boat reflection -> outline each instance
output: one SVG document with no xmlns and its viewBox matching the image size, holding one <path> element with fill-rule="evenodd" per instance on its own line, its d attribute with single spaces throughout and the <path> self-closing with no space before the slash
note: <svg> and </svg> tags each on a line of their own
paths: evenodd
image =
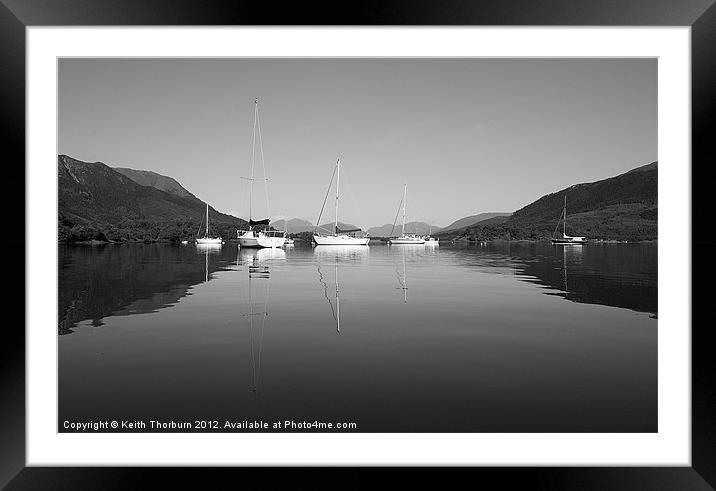
<svg viewBox="0 0 716 491">
<path fill-rule="evenodd" d="M 554 245 L 557 250 L 557 256 L 562 255 L 562 265 L 563 287 L 564 298 L 570 299 L 569 293 L 568 276 L 568 259 L 574 263 L 581 264 L 582 254 L 585 246 L 581 244 L 576 244 L 560 243 Z M 559 249 L 561 249 L 561 255 L 559 250 Z"/>
<path fill-rule="evenodd" d="M 209 269 L 209 255 L 216 255 L 221 253 L 221 244 L 210 244 L 212 243 L 201 244 L 197 243 L 196 246 L 198 254 L 203 254 L 205 257 L 205 282 L 208 282 L 210 278 Z"/>
<path fill-rule="evenodd" d="M 441 250 L 437 247 L 416 247 L 412 244 L 391 244 L 389 247 L 389 252 L 393 255 L 399 255 L 408 258 L 419 258 L 423 259 L 434 258 L 438 258 Z"/>
<path fill-rule="evenodd" d="M 253 263 L 267 263 L 273 261 L 282 261 L 286 259 L 286 254 L 285 250 L 278 248 L 262 248 L 258 249 L 254 248 L 243 248 L 239 247 L 237 255 L 237 265 Z"/>
<path fill-rule="evenodd" d="M 196 246 L 197 252 L 201 253 L 212 254 L 221 254 L 222 244 L 215 244 L 209 243 L 203 244 L 197 243 Z"/>
<path fill-rule="evenodd" d="M 336 324 L 336 329 L 339 334 L 340 332 L 340 293 L 338 269 L 338 263 L 334 262 L 335 280 L 335 307 L 328 294 L 328 285 L 326 282 L 321 266 L 320 262 L 316 262 L 319 277 L 319 281 L 323 287 L 323 293 L 330 307 L 333 318 Z"/>
<path fill-rule="evenodd" d="M 321 245 L 313 248 L 314 255 L 320 259 L 328 259 L 335 258 L 336 260 L 340 259 L 363 260 L 368 258 L 369 252 L 369 248 L 364 246 L 347 246 L 341 245 L 337 246 L 327 245 Z"/>
<path fill-rule="evenodd" d="M 367 259 L 369 254 L 369 248 L 362 246 L 337 246 L 323 245 L 313 249 L 316 260 L 317 271 L 319 278 L 319 282 L 322 286 L 324 296 L 330 307 L 332 316 L 336 326 L 336 331 L 340 334 L 340 292 L 339 263 L 344 263 L 361 262 Z M 326 266 L 330 267 L 331 263 L 333 267 L 335 285 L 334 300 L 331 300 L 328 293 L 329 287 L 326 278 Z"/>
<path fill-rule="evenodd" d="M 396 289 L 402 290 L 404 295 L 404 303 L 407 303 L 407 292 L 408 288 L 407 284 L 406 263 L 405 259 L 406 253 L 406 248 L 402 247 L 401 255 L 402 261 L 402 274 L 396 266 L 395 270 L 397 277 L 399 286 Z"/>
<path fill-rule="evenodd" d="M 270 294 L 271 270 L 271 265 L 273 261 L 285 259 L 285 254 L 283 250 L 274 248 L 254 249 L 239 248 L 237 256 L 237 264 L 246 264 L 248 268 L 247 280 L 248 284 L 247 289 L 248 295 L 246 312 L 242 316 L 248 319 L 248 324 L 252 380 L 250 390 L 254 395 L 259 396 L 260 390 L 260 382 L 261 360 L 263 348 L 264 333 L 267 319 L 269 314 L 268 310 Z M 263 302 L 256 298 L 256 293 L 263 290 Z M 257 280 L 263 284 L 263 289 L 254 285 Z M 255 306 L 263 303 L 263 308 L 257 310 Z M 255 324 L 255 319 L 259 319 Z"/>
</svg>

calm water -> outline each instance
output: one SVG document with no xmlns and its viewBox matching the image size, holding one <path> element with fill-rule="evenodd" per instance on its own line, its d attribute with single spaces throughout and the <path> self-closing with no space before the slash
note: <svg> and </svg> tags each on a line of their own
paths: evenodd
<svg viewBox="0 0 716 491">
<path fill-rule="evenodd" d="M 214 249 L 200 249 L 194 245 L 59 245 L 59 422 L 65 421 L 154 419 L 163 421 L 228 420 L 355 422 L 359 432 L 657 432 L 657 244 L 556 246 L 546 243 L 492 243 L 485 245 L 396 246 L 372 245 L 368 248 L 296 247 L 285 250 L 241 250 L 233 243 Z"/>
</svg>

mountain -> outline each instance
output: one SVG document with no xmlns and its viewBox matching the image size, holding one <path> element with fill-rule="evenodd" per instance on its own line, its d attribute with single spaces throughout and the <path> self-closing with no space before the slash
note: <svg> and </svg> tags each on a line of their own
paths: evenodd
<svg viewBox="0 0 716 491">
<path fill-rule="evenodd" d="M 190 196 L 183 196 L 140 184 L 112 168 L 100 162 L 91 163 L 80 161 L 66 155 L 58 155 L 58 200 L 59 240 L 87 240 L 91 239 L 128 240 L 186 239 L 194 237 L 205 219 L 205 204 L 185 190 Z M 246 224 L 243 220 L 221 213 L 210 207 L 210 223 L 213 231 L 227 238 L 235 236 L 235 229 Z"/>
<path fill-rule="evenodd" d="M 401 234 L 401 224 L 396 224 L 393 231 L 393 224 L 386 224 L 381 226 L 369 228 L 367 231 L 370 236 L 375 237 L 390 237 L 392 229 L 393 236 Z M 405 229 L 406 233 L 413 233 L 423 235 L 436 232 L 440 228 L 436 227 L 431 227 L 431 225 L 427 223 L 418 221 L 406 222 Z"/>
<path fill-rule="evenodd" d="M 505 215 L 501 215 L 493 217 L 483 220 L 477 222 L 472 225 L 477 226 L 496 225 L 501 224 L 505 222 L 510 218 L 511 214 L 507 214 Z"/>
<path fill-rule="evenodd" d="M 617 176 L 590 183 L 577 184 L 544 196 L 513 213 L 503 224 L 478 223 L 462 229 L 443 232 L 437 235 L 447 239 L 466 237 L 473 240 L 508 239 L 545 239 L 553 236 L 564 206 L 565 195 L 567 200 L 567 219 L 566 230 L 568 235 L 585 236 L 590 239 L 641 240 L 652 240 L 658 237 L 658 163 L 653 162 Z"/>
<path fill-rule="evenodd" d="M 150 171 L 142 170 L 138 170 L 127 168 L 115 167 L 114 170 L 143 186 L 147 186 L 155 188 L 168 193 L 183 197 L 192 198 L 197 198 L 192 194 L 183 187 L 173 178 Z"/>
<path fill-rule="evenodd" d="M 295 234 L 308 232 L 313 233 L 314 229 L 314 225 L 310 222 L 306 220 L 298 219 L 288 219 L 288 233 Z M 318 229 L 318 233 L 332 233 L 334 230 L 334 222 L 329 222 L 321 225 Z M 278 230 L 284 230 L 285 220 L 279 219 L 271 223 L 271 226 Z M 339 228 L 344 229 L 349 229 L 360 228 L 357 226 L 342 222 L 339 222 Z"/>
<path fill-rule="evenodd" d="M 320 233 L 334 233 L 335 222 L 329 222 L 323 224 L 319 226 L 317 231 Z M 352 224 L 351 224 L 338 221 L 338 227 L 343 230 L 361 228 Z"/>
<path fill-rule="evenodd" d="M 295 218 L 293 219 L 288 219 L 287 223 L 287 227 L 285 227 L 286 220 L 282 219 L 277 220 L 270 223 L 274 228 L 278 230 L 286 230 L 290 233 L 313 232 L 314 226 L 311 222 L 304 220 Z"/>
<path fill-rule="evenodd" d="M 441 229 L 440 232 L 445 232 L 451 230 L 463 229 L 464 228 L 486 220 L 498 217 L 505 217 L 506 220 L 512 213 L 498 212 L 486 212 L 462 218 L 455 221 L 449 225 Z"/>
</svg>

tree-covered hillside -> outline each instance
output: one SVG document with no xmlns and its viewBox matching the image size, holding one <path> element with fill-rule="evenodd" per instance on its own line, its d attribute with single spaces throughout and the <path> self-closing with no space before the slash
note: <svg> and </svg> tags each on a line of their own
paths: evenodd
<svg viewBox="0 0 716 491">
<path fill-rule="evenodd" d="M 552 238 L 567 198 L 567 212 L 566 231 L 568 235 L 585 236 L 590 239 L 637 240 L 652 240 L 658 237 L 658 168 L 657 161 L 620 175 L 592 183 L 578 184 L 545 196 L 513 213 L 503 224 L 481 223 L 461 229 L 438 234 L 443 239 L 491 240 L 496 239 L 515 240 Z"/>
<path fill-rule="evenodd" d="M 191 239 L 196 236 L 205 220 L 206 204 L 191 195 L 183 196 L 140 184 L 100 162 L 90 163 L 77 160 L 61 154 L 58 158 L 58 237 L 59 241 L 102 240 L 131 241 L 136 240 L 150 241 L 159 240 L 177 241 Z M 212 233 L 219 233 L 224 239 L 235 238 L 237 228 L 245 226 L 246 222 L 233 216 L 221 213 L 210 207 L 209 217 Z"/>
</svg>

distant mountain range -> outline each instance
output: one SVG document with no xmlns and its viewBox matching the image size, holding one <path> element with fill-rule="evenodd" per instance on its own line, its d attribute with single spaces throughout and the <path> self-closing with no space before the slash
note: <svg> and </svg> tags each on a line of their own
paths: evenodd
<svg viewBox="0 0 716 491">
<path fill-rule="evenodd" d="M 394 230 L 392 224 L 387 224 L 377 227 L 369 228 L 367 231 L 370 236 L 377 237 L 391 237 L 391 231 L 393 236 L 401 234 L 402 227 L 399 223 L 395 225 Z M 440 229 L 424 222 L 418 221 L 414 221 L 412 222 L 406 222 L 405 229 L 406 233 L 423 235 L 435 232 Z"/>
<path fill-rule="evenodd" d="M 335 226 L 335 222 L 326 222 L 328 223 L 321 224 L 318 228 L 318 232 L 323 233 L 333 233 Z M 361 228 L 355 225 L 338 221 L 338 227 L 343 230 L 347 230 Z"/>
<path fill-rule="evenodd" d="M 425 235 L 430 234 L 435 235 L 445 231 L 461 229 L 479 223 L 501 223 L 509 218 L 510 213 L 498 212 L 492 212 L 488 213 L 482 213 L 462 218 L 443 228 L 437 227 L 422 221 L 415 221 L 406 223 L 405 228 L 406 233 Z M 368 229 L 368 233 L 374 237 L 390 237 L 392 231 L 392 235 L 399 235 L 402 229 L 401 224 L 396 224 L 394 228 L 392 224 L 386 224 L 381 226 Z"/>
<path fill-rule="evenodd" d="M 614 177 L 590 183 L 577 184 L 542 197 L 515 212 L 502 223 L 481 222 L 464 228 L 444 231 L 437 234 L 443 239 L 469 238 L 473 240 L 508 239 L 540 239 L 552 237 L 563 209 L 566 195 L 567 201 L 567 215 L 566 230 L 568 235 L 585 236 L 592 239 L 640 240 L 652 240 L 657 238 L 658 226 L 658 163 L 653 162 Z"/>
<path fill-rule="evenodd" d="M 206 204 L 194 196 L 171 178 L 150 172 L 127 169 L 114 169 L 100 162 L 88 163 L 63 155 L 58 155 L 58 240 L 177 240 L 193 238 L 205 219 Z M 209 216 L 212 232 L 220 234 L 226 238 L 233 237 L 237 228 L 245 225 L 245 221 L 227 214 L 222 213 L 210 207 Z"/>
<path fill-rule="evenodd" d="M 314 225 L 310 222 L 306 220 L 294 218 L 295 219 L 288 219 L 288 226 L 286 229 L 285 227 L 286 220 L 281 219 L 271 222 L 272 227 L 278 230 L 286 230 L 290 234 L 313 232 L 314 230 Z M 333 232 L 335 224 L 334 222 L 328 222 L 321 225 L 318 231 L 322 233 Z M 355 225 L 339 221 L 339 228 L 344 229 L 351 229 L 360 228 Z"/>
<path fill-rule="evenodd" d="M 285 230 L 290 233 L 312 232 L 315 226 L 309 221 L 296 218 L 287 220 L 287 228 L 285 219 L 280 219 L 272 222 L 271 224 L 275 229 L 280 230 Z"/>
</svg>

